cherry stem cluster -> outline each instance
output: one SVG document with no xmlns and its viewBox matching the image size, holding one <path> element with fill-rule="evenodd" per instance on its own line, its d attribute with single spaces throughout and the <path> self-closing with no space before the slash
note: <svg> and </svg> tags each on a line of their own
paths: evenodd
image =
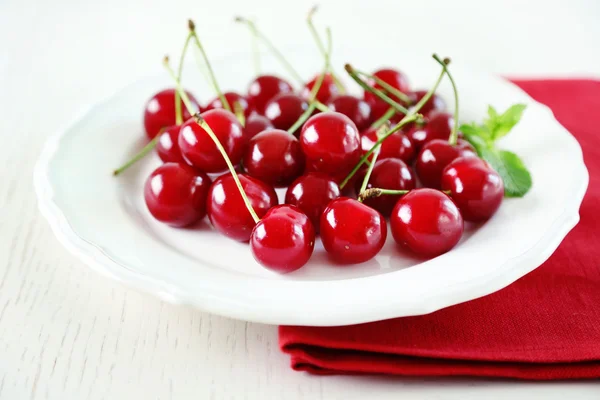
<svg viewBox="0 0 600 400">
<path fill-rule="evenodd" d="M 245 204 L 255 223 L 259 223 L 260 219 L 253 208 L 245 192 L 233 165 L 226 151 L 213 131 L 206 121 L 204 120 L 199 112 L 195 112 L 194 108 L 189 98 L 183 89 L 173 70 L 170 66 L 168 57 L 165 57 L 164 62 L 165 67 L 174 81 L 177 89 L 181 96 L 183 102 L 190 114 L 194 114 L 195 121 L 209 136 L 213 141 L 215 145 L 223 157 L 234 180 L 239 190 Z"/>
<path fill-rule="evenodd" d="M 190 31 L 187 36 L 180 56 L 177 74 L 178 78 L 181 82 L 183 70 L 183 66 L 188 47 L 193 35 Z M 183 123 L 182 110 L 180 96 L 177 91 L 175 94 L 175 111 L 176 125 L 180 125 Z"/>
<path fill-rule="evenodd" d="M 407 95 L 391 85 L 383 80 L 374 75 L 362 71 L 356 70 L 354 71 L 358 74 L 372 80 L 386 91 L 400 99 L 403 103 L 410 104 L 412 99 Z"/>
<path fill-rule="evenodd" d="M 458 92 L 457 87 L 454 80 L 447 67 L 450 62 L 449 58 L 442 59 L 436 54 L 434 54 L 433 57 L 443 68 L 451 83 L 453 88 L 454 98 L 455 103 L 454 118 L 454 122 L 451 133 L 449 139 L 449 145 L 456 145 L 458 137 L 459 113 L 459 103 Z"/>
<path fill-rule="evenodd" d="M 367 186 L 375 164 L 379 155 L 381 149 L 381 145 L 379 145 L 374 152 L 372 159 L 368 165 L 368 169 L 363 180 L 359 193 L 359 194 L 366 190 Z M 384 134 L 385 130 L 389 128 L 389 123 L 385 124 L 387 125 L 383 125 L 377 130 L 376 135 L 377 138 Z"/>
</svg>

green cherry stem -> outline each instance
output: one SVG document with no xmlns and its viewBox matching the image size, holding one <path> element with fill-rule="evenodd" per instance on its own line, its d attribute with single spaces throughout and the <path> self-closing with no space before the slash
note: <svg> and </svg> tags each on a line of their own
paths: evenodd
<svg viewBox="0 0 600 400">
<path fill-rule="evenodd" d="M 254 21 L 249 27 L 252 34 L 252 46 L 254 66 L 256 76 L 260 75 L 261 69 L 260 59 L 259 44 L 259 37 L 255 27 Z"/>
<path fill-rule="evenodd" d="M 192 31 L 187 36 L 180 56 L 177 74 L 179 81 L 181 81 L 182 77 L 184 60 L 186 55 L 189 44 L 192 38 Z M 179 92 L 175 92 L 175 111 L 176 125 L 180 125 L 183 123 L 182 110 Z"/>
<path fill-rule="evenodd" d="M 273 44 L 261 31 L 259 31 L 254 22 L 246 18 L 242 17 L 236 17 L 234 21 L 241 23 L 245 23 L 250 29 L 269 49 L 273 54 L 287 70 L 290 75 L 302 85 L 304 85 L 304 82 L 300 75 L 277 48 Z"/>
<path fill-rule="evenodd" d="M 376 76 L 359 70 L 355 70 L 356 73 L 365 77 L 373 80 L 378 84 L 385 90 L 391 94 L 396 96 L 402 101 L 410 105 L 411 100 L 410 97 Z"/>
<path fill-rule="evenodd" d="M 345 69 L 347 72 L 363 89 L 372 93 L 393 108 L 398 112 L 405 115 L 409 112 L 407 109 L 396 102 L 380 90 L 377 89 L 367 84 L 359 75 L 356 71 L 350 64 L 346 64 Z"/>
<path fill-rule="evenodd" d="M 374 129 L 378 129 L 386 123 L 396 112 L 393 108 L 389 108 L 380 118 L 372 123 L 370 127 Z"/>
<path fill-rule="evenodd" d="M 326 112 L 330 111 L 329 107 L 328 107 L 324 104 L 317 100 L 314 100 L 315 108 L 318 110 L 322 112 Z"/>
<path fill-rule="evenodd" d="M 203 118 L 200 113 L 195 111 L 189 98 L 183 89 L 174 72 L 170 66 L 168 57 L 165 57 L 164 64 L 172 79 L 175 81 L 176 87 L 181 96 L 184 103 L 189 113 L 194 115 L 194 118 L 197 124 L 208 134 L 223 157 L 233 178 L 247 208 L 255 223 L 259 223 L 260 219 L 253 208 L 247 195 L 245 192 L 233 165 L 225 150 L 217 137 L 211 128 Z"/>
<path fill-rule="evenodd" d="M 442 66 L 451 83 L 453 88 L 455 105 L 454 118 L 454 122 L 451 133 L 449 139 L 449 145 L 456 145 L 458 137 L 458 132 L 457 128 L 459 124 L 459 100 L 457 87 L 454 80 L 447 67 L 450 62 L 450 58 L 440 59 L 437 54 L 433 54 L 433 58 Z"/>
<path fill-rule="evenodd" d="M 374 197 L 378 197 L 382 195 L 402 195 L 407 194 L 410 190 L 396 190 L 377 188 L 371 188 L 363 191 L 359 194 L 358 201 L 362 202 L 367 199 Z"/>
<path fill-rule="evenodd" d="M 371 161 L 368 165 L 368 168 L 364 178 L 360 189 L 359 194 L 365 191 L 366 189 L 375 164 L 379 155 L 381 146 L 379 144 L 373 154 L 373 157 Z M 383 125 L 378 129 L 376 133 L 376 137 L 378 138 L 383 135 L 386 129 L 389 129 L 389 123 L 387 126 Z"/>
<path fill-rule="evenodd" d="M 327 53 L 324 45 L 314 25 L 313 21 L 313 17 L 319 7 L 315 5 L 311 9 L 308 14 L 307 19 L 307 24 L 317 46 L 323 57 L 325 57 Z M 333 79 L 336 86 L 341 94 L 345 94 L 345 89 L 338 77 L 336 73 L 332 69 L 331 74 Z"/>
<path fill-rule="evenodd" d="M 239 101 L 235 101 L 233 106 L 234 108 L 234 113 L 236 117 L 242 126 L 245 126 L 246 121 L 245 118 L 244 110 L 242 106 Z"/>
<path fill-rule="evenodd" d="M 210 80 L 216 93 L 219 98 L 221 102 L 223 107 L 228 111 L 232 111 L 231 107 L 224 96 L 217 82 L 216 77 L 209 61 L 207 55 L 195 30 L 195 25 L 191 18 L 188 22 L 188 26 L 192 37 L 201 54 L 207 68 Z M 190 111 L 191 115 L 195 113 Z"/>
<path fill-rule="evenodd" d="M 153 139 L 149 142 L 136 154 L 128 161 L 120 167 L 112 172 L 114 177 L 119 175 L 143 158 L 153 150 L 156 146 L 159 140 L 161 134 L 164 132 L 165 128 L 163 127 Z"/>
</svg>

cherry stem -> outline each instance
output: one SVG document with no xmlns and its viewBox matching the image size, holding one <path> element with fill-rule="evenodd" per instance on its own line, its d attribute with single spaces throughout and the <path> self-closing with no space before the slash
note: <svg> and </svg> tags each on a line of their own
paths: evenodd
<svg viewBox="0 0 600 400">
<path fill-rule="evenodd" d="M 329 109 L 324 105 L 316 100 L 316 96 L 321 87 L 325 77 L 330 68 L 330 59 L 329 57 L 331 49 L 331 32 L 328 27 L 326 31 L 327 37 L 327 48 L 325 58 L 325 65 L 323 71 L 318 78 L 310 93 L 309 100 L 309 107 L 305 110 L 294 124 L 288 129 L 288 133 L 292 134 L 309 119 L 316 108 L 324 107 L 328 111 Z"/>
<path fill-rule="evenodd" d="M 161 128 L 161 129 L 153 139 L 149 142 L 136 154 L 127 162 L 117 169 L 113 171 L 113 176 L 118 176 L 130 167 L 142 159 L 155 148 L 159 140 L 160 135 L 164 132 L 165 128 Z"/>
<path fill-rule="evenodd" d="M 405 115 L 409 113 L 407 109 L 396 102 L 384 93 L 381 91 L 369 85 L 361 78 L 359 76 L 357 72 L 350 64 L 346 64 L 345 69 L 348 73 L 363 89 L 372 93 L 393 108 L 398 112 Z"/>
<path fill-rule="evenodd" d="M 317 46 L 323 57 L 325 57 L 327 52 L 323 43 L 315 27 L 312 19 L 318 8 L 315 4 L 311 9 L 308 14 L 307 18 L 307 22 L 310 31 L 314 39 Z M 331 74 L 333 79 L 336 86 L 341 94 L 345 94 L 345 89 L 338 77 L 336 73 L 332 69 Z"/>
<path fill-rule="evenodd" d="M 215 75 L 211 65 L 208 59 L 207 55 L 195 30 L 195 25 L 191 18 L 188 22 L 190 33 L 194 40 L 196 45 L 200 51 L 208 71 L 210 80 L 216 93 L 219 98 L 221 102 L 223 107 L 228 111 L 232 111 L 231 107 L 224 96 L 219 86 Z"/>
<path fill-rule="evenodd" d="M 375 151 L 374 150 L 372 161 L 368 164 L 368 168 L 362 183 L 359 193 L 363 193 L 366 189 L 375 164 L 380 153 L 381 145 L 379 145 Z M 376 137 L 378 138 L 383 135 L 386 129 L 389 129 L 389 123 L 388 126 L 382 126 L 378 129 L 376 133 Z"/>
<path fill-rule="evenodd" d="M 411 98 L 407 95 L 391 85 L 376 76 L 359 70 L 355 70 L 356 73 L 374 81 L 391 94 L 396 96 L 402 101 L 408 104 L 412 103 L 411 102 Z"/>
<path fill-rule="evenodd" d="M 180 82 L 182 78 L 184 60 L 189 46 L 189 43 L 192 37 L 191 31 L 187 36 L 180 56 L 178 69 L 177 76 Z M 175 92 L 175 113 L 176 125 L 180 125 L 183 123 L 182 110 L 179 92 Z"/>
<path fill-rule="evenodd" d="M 256 76 L 260 75 L 261 69 L 260 60 L 259 43 L 259 39 L 258 34 L 256 30 L 254 22 L 251 23 L 249 27 L 252 34 L 252 46 L 254 66 Z"/>
<path fill-rule="evenodd" d="M 410 190 L 396 190 L 377 188 L 371 188 L 361 192 L 359 195 L 358 201 L 362 202 L 367 199 L 374 197 L 378 197 L 382 195 L 402 195 L 407 194 Z"/>
<path fill-rule="evenodd" d="M 236 17 L 235 21 L 240 23 L 244 23 L 248 25 L 251 30 L 269 49 L 273 54 L 287 70 L 290 75 L 302 85 L 304 84 L 304 82 L 300 75 L 277 48 L 273 44 L 261 31 L 259 31 L 254 22 L 246 18 L 242 17 Z"/>
<path fill-rule="evenodd" d="M 459 122 L 458 120 L 459 116 L 459 103 L 458 92 L 457 87 L 454 80 L 447 67 L 450 62 L 450 58 L 440 59 L 437 54 L 433 54 L 433 58 L 442 66 L 451 83 L 453 88 L 455 105 L 454 118 L 454 122 L 450 136 L 448 141 L 450 145 L 456 145 L 458 137 L 458 130 L 457 130 Z"/>
<path fill-rule="evenodd" d="M 239 101 L 235 101 L 233 106 L 236 117 L 242 126 L 245 126 L 246 121 L 245 118 L 244 110 L 240 102 Z"/>
<path fill-rule="evenodd" d="M 233 165 L 225 150 L 217 137 L 209 125 L 208 125 L 199 112 L 195 112 L 194 108 L 189 98 L 183 89 L 174 72 L 170 66 L 168 57 L 165 57 L 164 64 L 171 77 L 175 82 L 176 86 L 189 113 L 194 115 L 194 118 L 197 124 L 208 134 L 223 157 L 242 197 L 245 204 L 255 223 L 259 223 L 260 219 L 253 208 L 245 192 Z"/>
<path fill-rule="evenodd" d="M 322 112 L 326 112 L 330 111 L 329 107 L 328 107 L 324 104 L 317 100 L 314 100 L 315 108 Z"/>
<path fill-rule="evenodd" d="M 370 127 L 374 129 L 377 129 L 384 125 L 396 112 L 393 108 L 389 108 L 381 117 L 372 123 Z"/>
</svg>

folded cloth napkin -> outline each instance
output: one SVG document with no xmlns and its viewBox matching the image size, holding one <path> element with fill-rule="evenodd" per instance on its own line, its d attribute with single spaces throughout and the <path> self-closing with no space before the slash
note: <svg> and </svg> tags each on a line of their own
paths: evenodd
<svg viewBox="0 0 600 400">
<path fill-rule="evenodd" d="M 555 379 L 600 378 L 600 102 L 600 81 L 586 80 L 514 81 L 535 99 L 550 106 L 557 119 L 579 140 L 590 175 L 590 186 L 580 209 L 581 221 L 569 234 L 550 259 L 537 269 L 503 290 L 488 296 L 422 316 L 408 317 L 345 327 L 305 327 L 283 326 L 278 329 L 281 349 L 291 355 L 292 368 L 318 374 L 389 374 L 407 376 L 464 376 L 503 377 L 544 380 Z"/>
</svg>

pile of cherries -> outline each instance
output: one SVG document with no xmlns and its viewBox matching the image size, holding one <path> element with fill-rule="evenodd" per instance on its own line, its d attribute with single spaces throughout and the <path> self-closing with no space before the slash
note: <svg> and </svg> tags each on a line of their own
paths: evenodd
<svg viewBox="0 0 600 400">
<path fill-rule="evenodd" d="M 191 93 L 183 92 L 175 77 L 176 89 L 165 89 L 151 97 L 144 111 L 145 130 L 163 163 L 147 179 L 143 195 L 149 211 L 157 220 L 174 227 L 190 226 L 207 216 L 216 231 L 236 241 L 249 243 L 255 259 L 265 267 L 284 274 L 304 266 L 311 257 L 317 234 L 332 261 L 339 265 L 365 262 L 377 255 L 386 241 L 389 221 L 393 238 L 400 246 L 425 257 L 435 257 L 453 248 L 462 237 L 464 221 L 484 222 L 494 214 L 502 202 L 504 192 L 502 179 L 456 131 L 454 115 L 447 112 L 445 103 L 436 93 L 411 89 L 406 76 L 395 68 L 380 69 L 362 78 L 348 65 L 353 78 L 366 87 L 362 97 L 348 94 L 335 75 L 327 68 L 296 91 L 287 80 L 273 75 L 260 75 L 250 82 L 246 93 L 220 93 L 203 107 Z M 275 188 L 287 188 L 284 204 L 279 205 Z M 449 72 L 444 64 L 441 77 Z"/>
</svg>

